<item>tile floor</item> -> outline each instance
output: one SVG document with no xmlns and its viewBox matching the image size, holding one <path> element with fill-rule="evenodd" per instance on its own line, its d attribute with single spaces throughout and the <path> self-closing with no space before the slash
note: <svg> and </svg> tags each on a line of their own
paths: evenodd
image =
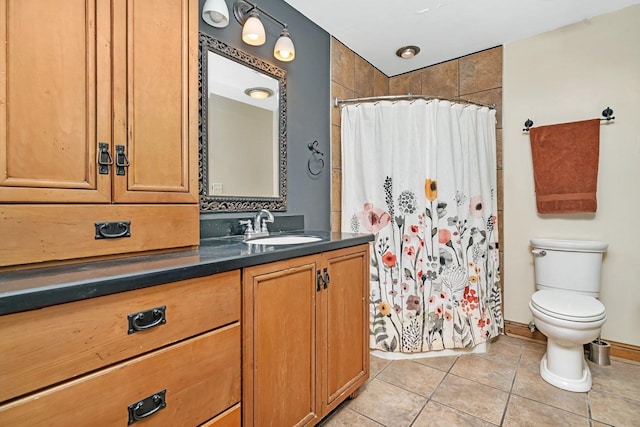
<svg viewBox="0 0 640 427">
<path fill-rule="evenodd" d="M 391 361 L 371 356 L 371 377 L 358 397 L 345 402 L 319 425 L 325 427 L 348 426 L 378 427 L 469 426 L 640 426 L 640 363 L 612 357 L 610 366 L 600 366 L 589 362 L 593 378 L 593 387 L 589 393 L 575 393 L 562 390 L 548 384 L 538 375 L 539 361 L 544 353 L 544 345 L 502 335 L 491 344 L 488 353 Z"/>
</svg>

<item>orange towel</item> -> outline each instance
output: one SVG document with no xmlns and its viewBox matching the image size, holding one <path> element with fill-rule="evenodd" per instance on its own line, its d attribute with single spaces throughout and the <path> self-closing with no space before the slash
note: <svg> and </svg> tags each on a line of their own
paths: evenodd
<svg viewBox="0 0 640 427">
<path fill-rule="evenodd" d="M 584 121 L 546 126 L 535 127 L 530 129 L 530 137 L 533 163 L 537 210 L 542 214 L 595 212 L 597 208 L 596 194 L 598 170 L 600 119 L 593 119 Z"/>
</svg>

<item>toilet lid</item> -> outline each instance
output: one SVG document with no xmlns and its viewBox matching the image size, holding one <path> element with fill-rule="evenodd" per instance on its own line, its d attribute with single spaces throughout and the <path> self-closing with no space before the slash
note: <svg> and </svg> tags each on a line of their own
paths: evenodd
<svg viewBox="0 0 640 427">
<path fill-rule="evenodd" d="M 605 316 L 605 308 L 602 303 L 595 298 L 583 295 L 560 291 L 540 290 L 533 294 L 531 300 L 533 307 L 550 316 L 566 320 L 570 320 L 580 322 L 585 322 L 599 320 Z"/>
</svg>

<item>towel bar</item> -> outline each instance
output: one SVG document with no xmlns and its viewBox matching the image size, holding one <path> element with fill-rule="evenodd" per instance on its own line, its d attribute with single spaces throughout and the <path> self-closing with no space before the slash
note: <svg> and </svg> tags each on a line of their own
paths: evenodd
<svg viewBox="0 0 640 427">
<path fill-rule="evenodd" d="M 608 122 L 615 119 L 613 115 L 613 110 L 609 107 L 606 108 L 606 109 L 602 111 L 602 116 L 605 118 L 600 119 Z M 528 132 L 533 125 L 534 123 L 531 119 L 527 119 L 524 124 L 523 132 Z"/>
</svg>

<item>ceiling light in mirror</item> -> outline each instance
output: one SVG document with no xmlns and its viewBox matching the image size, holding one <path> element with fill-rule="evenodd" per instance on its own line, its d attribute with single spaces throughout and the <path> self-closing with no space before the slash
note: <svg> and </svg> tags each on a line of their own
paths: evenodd
<svg viewBox="0 0 640 427">
<path fill-rule="evenodd" d="M 265 99 L 274 95 L 273 91 L 267 88 L 259 87 L 255 87 L 253 88 L 249 88 L 244 91 L 244 93 L 254 99 Z"/>
</svg>

